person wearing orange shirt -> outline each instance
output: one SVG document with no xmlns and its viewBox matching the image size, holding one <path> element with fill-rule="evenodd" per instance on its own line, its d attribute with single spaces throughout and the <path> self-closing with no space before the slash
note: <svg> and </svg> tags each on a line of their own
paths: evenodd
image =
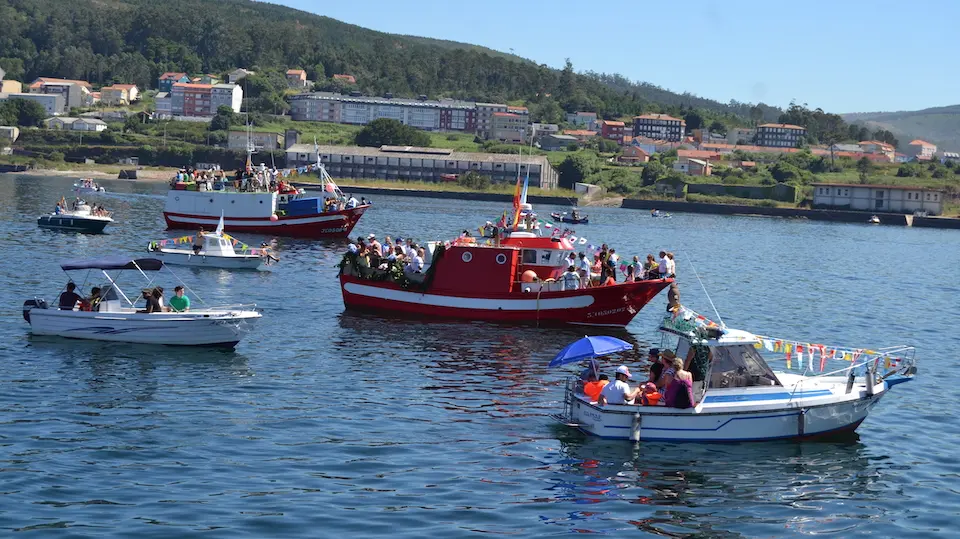
<svg viewBox="0 0 960 539">
<path fill-rule="evenodd" d="M 609 377 L 605 374 L 601 374 L 598 380 L 589 381 L 584 384 L 584 393 L 593 401 L 597 401 L 601 391 L 609 382 Z"/>
</svg>

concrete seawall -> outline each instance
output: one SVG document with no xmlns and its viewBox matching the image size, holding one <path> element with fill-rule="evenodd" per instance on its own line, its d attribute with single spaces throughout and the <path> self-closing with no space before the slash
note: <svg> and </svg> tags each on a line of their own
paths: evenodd
<svg viewBox="0 0 960 539">
<path fill-rule="evenodd" d="M 902 214 L 880 213 L 872 214 L 865 212 L 792 208 L 768 207 L 741 205 L 700 203 L 669 201 L 630 199 L 624 199 L 621 208 L 646 210 L 655 209 L 672 212 L 683 212 L 728 215 L 756 215 L 776 217 L 801 218 L 824 221 L 855 223 L 866 223 L 871 215 L 877 215 L 883 225 L 909 226 L 939 228 L 960 228 L 960 219 L 940 217 L 916 217 Z"/>
<path fill-rule="evenodd" d="M 514 195 L 497 193 L 481 193 L 446 191 L 416 190 L 408 189 L 380 188 L 344 185 L 339 185 L 344 193 L 364 195 L 383 195 L 462 200 L 503 202 L 512 202 Z M 528 201 L 532 204 L 569 205 L 577 205 L 579 201 L 575 198 L 528 195 Z M 312 191 L 320 191 L 320 185 L 308 183 L 294 183 L 294 185 Z"/>
</svg>

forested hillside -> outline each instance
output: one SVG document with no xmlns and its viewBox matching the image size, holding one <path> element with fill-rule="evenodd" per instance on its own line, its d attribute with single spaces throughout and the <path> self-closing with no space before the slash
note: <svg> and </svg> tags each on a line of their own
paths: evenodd
<svg viewBox="0 0 960 539">
<path fill-rule="evenodd" d="M 886 129 L 896 134 L 898 138 L 907 142 L 915 138 L 920 138 L 937 145 L 941 150 L 952 151 L 960 151 L 960 105 L 945 106 L 913 111 L 884 112 L 866 113 L 855 113 L 842 115 L 846 121 L 855 122 L 866 125 L 872 129 Z"/>
<path fill-rule="evenodd" d="M 155 87 L 157 75 L 165 71 L 220 73 L 239 67 L 267 69 L 303 68 L 314 81 L 340 73 L 354 74 L 360 90 L 370 94 L 427 95 L 500 102 L 522 100 L 558 114 L 560 110 L 593 110 L 608 118 L 657 111 L 680 113 L 694 107 L 716 118 L 749 119 L 774 120 L 780 112 L 777 108 L 732 102 L 725 104 L 687 94 L 677 94 L 649 84 L 636 84 L 617 75 L 575 73 L 572 65 L 560 70 L 473 45 L 382 33 L 278 5 L 239 0 L 3 0 L 0 5 L 0 64 L 10 77 L 29 81 L 40 75 L 89 80 L 93 83 L 132 82 L 144 87 Z"/>
</svg>

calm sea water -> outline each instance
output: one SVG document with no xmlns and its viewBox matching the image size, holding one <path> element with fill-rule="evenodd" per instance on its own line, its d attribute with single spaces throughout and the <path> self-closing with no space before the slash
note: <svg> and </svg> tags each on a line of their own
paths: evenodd
<svg viewBox="0 0 960 539">
<path fill-rule="evenodd" d="M 960 510 L 957 402 L 959 396 L 960 233 L 949 231 L 686 214 L 658 220 L 639 210 L 589 209 L 592 224 L 576 230 L 593 243 L 608 242 L 625 256 L 671 249 L 677 254 L 684 303 L 705 313 L 711 309 L 693 271 L 697 271 L 727 324 L 757 332 L 825 343 L 866 346 L 917 345 L 919 380 L 892 390 L 852 438 L 841 443 L 689 445 L 597 441 L 550 423 L 561 401 L 564 373 L 544 368 L 554 353 L 584 332 L 394 320 L 344 313 L 334 268 L 346 243 L 280 240 L 282 262 L 269 273 L 241 273 L 184 269 L 177 273 L 209 301 L 255 302 L 266 311 L 261 325 L 233 352 L 102 344 L 31 337 L 19 311 L 23 300 L 38 295 L 52 299 L 65 279 L 57 264 L 60 259 L 123 253 L 143 254 L 148 241 L 163 238 L 161 185 L 108 181 L 103 203 L 116 211 L 117 222 L 101 237 L 39 231 L 34 220 L 70 190 L 71 179 L 0 176 L 0 531 L 31 531 L 38 537 L 322 537 L 326 536 L 455 537 L 487 534 L 543 537 L 582 533 L 716 537 L 808 535 L 921 537 L 954 534 Z M 501 214 L 502 204 L 377 197 L 355 232 L 445 239 Z M 621 334 L 645 347 L 660 340 L 654 330 L 666 298 L 659 297 Z M 243 236 L 251 245 L 265 238 Z"/>
</svg>

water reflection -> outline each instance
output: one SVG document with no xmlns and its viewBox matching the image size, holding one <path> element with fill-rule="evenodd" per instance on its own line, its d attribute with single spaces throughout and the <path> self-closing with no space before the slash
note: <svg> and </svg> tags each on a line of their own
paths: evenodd
<svg viewBox="0 0 960 539">
<path fill-rule="evenodd" d="M 881 501 L 876 485 L 880 480 L 880 475 L 855 434 L 844 443 L 808 443 L 720 444 L 707 447 L 690 444 L 629 444 L 559 432 L 559 463 L 551 469 L 556 473 L 550 492 L 552 501 L 591 505 L 591 510 L 568 513 L 568 518 L 550 519 L 550 523 L 591 532 L 609 532 L 619 529 L 619 521 L 651 534 L 673 536 L 707 533 L 711 536 L 730 536 L 803 532 L 810 533 L 841 529 L 855 529 L 861 522 L 882 516 L 883 509 L 864 502 Z M 843 501 L 858 504 L 858 516 L 818 513 L 825 505 Z M 627 502 L 636 509 L 627 508 L 615 502 Z M 815 519 L 804 514 L 811 512 L 818 514 Z M 722 515 L 715 511 L 723 507 Z"/>
</svg>

